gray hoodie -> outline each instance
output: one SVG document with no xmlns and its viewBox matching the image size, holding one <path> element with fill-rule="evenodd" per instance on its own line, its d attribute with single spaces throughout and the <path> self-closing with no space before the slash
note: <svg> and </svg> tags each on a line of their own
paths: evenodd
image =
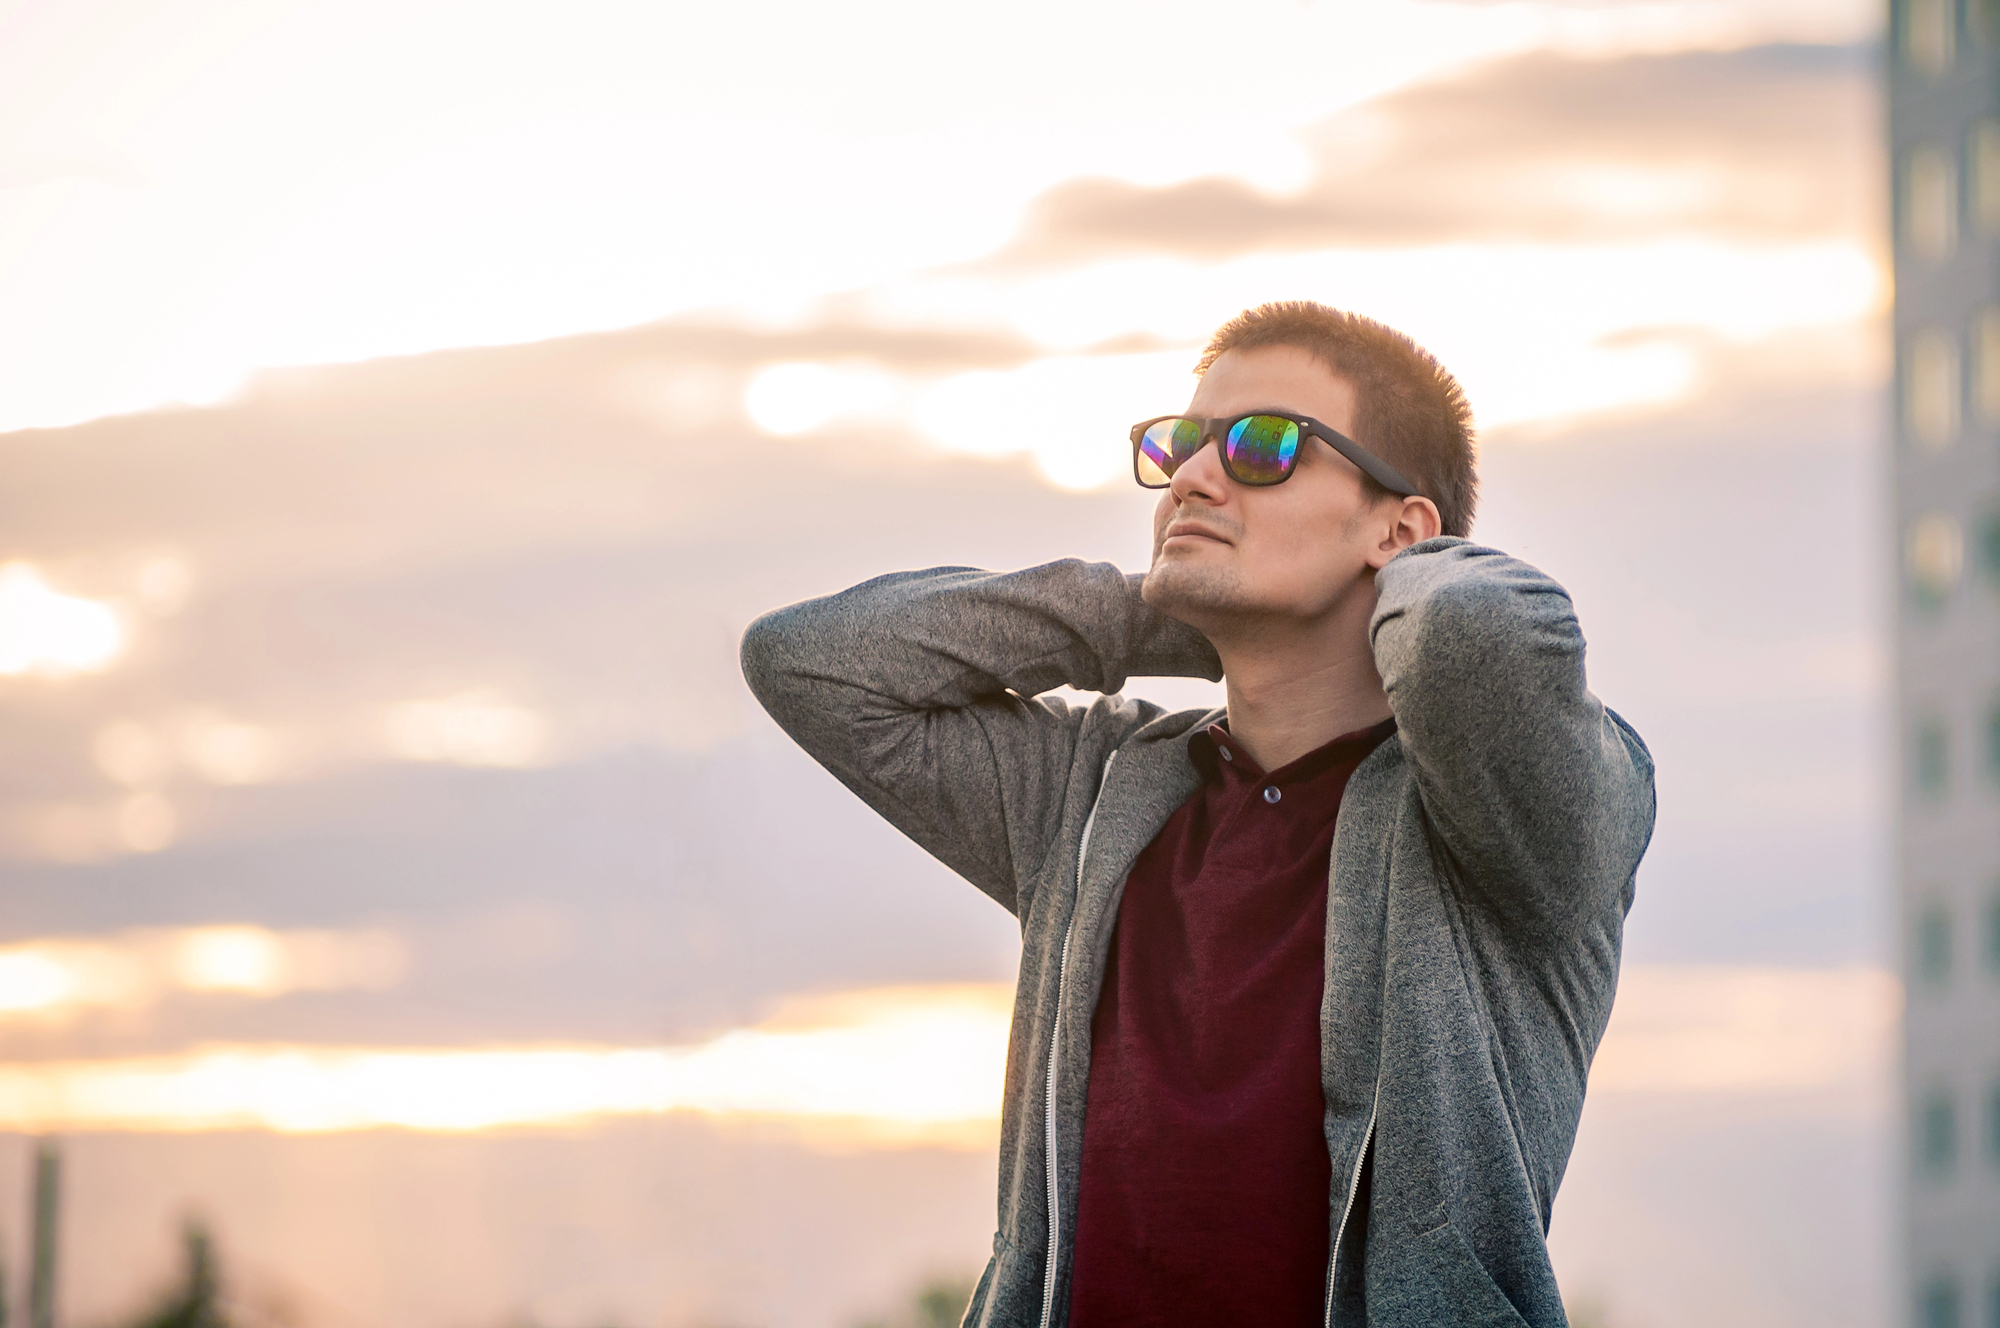
<svg viewBox="0 0 2000 1328">
<path fill-rule="evenodd" d="M 1321 1026 L 1325 1140 L 1330 1155 L 1328 1325 L 1561 1325 L 1566 1321 L 1544 1238 L 1581 1111 L 1588 1067 L 1613 1005 L 1623 921 L 1655 816 L 1651 757 L 1636 733 L 1586 689 L 1583 638 L 1566 591 L 1531 566 L 1462 539 L 1437 538 L 1407 549 L 1382 569 L 1369 635 L 1398 729 L 1361 763 L 1346 788 L 1331 856 Z M 964 1322 L 1010 1328 L 1065 1325 L 1095 1005 L 1125 879 L 1136 857 L 1200 783 L 1187 742 L 1221 713 L 1173 712 L 1116 695 L 1130 676 L 1220 676 L 1206 639 L 1143 604 L 1137 578 L 1108 565 L 1066 561 L 1003 575 L 956 567 L 890 575 L 761 617 L 743 640 L 743 672 L 760 701 L 793 738 L 876 811 L 1015 915 L 1024 938 L 1003 1101 L 998 1233 Z M 1107 695 L 1083 707 L 1039 695 L 1063 684 Z"/>
</svg>

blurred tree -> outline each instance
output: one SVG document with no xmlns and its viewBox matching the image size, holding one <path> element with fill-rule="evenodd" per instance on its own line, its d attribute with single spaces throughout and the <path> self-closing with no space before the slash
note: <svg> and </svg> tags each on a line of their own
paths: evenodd
<svg viewBox="0 0 2000 1328">
<path fill-rule="evenodd" d="M 869 1319 L 856 1324 L 854 1328 L 958 1328 L 976 1283 L 976 1276 L 934 1278 L 923 1284 L 904 1311 L 888 1319 Z"/>
<path fill-rule="evenodd" d="M 183 1228 L 184 1265 L 180 1285 L 168 1293 L 154 1309 L 136 1321 L 131 1328 L 228 1328 L 229 1322 L 220 1304 L 220 1281 L 214 1248 L 206 1227 L 198 1221 L 190 1220 Z"/>
<path fill-rule="evenodd" d="M 915 1303 L 917 1328 L 958 1328 L 972 1294 L 976 1280 L 971 1278 L 933 1280 L 918 1293 Z"/>
<path fill-rule="evenodd" d="M 29 1273 L 28 1318 L 29 1328 L 54 1328 L 56 1312 L 55 1301 L 58 1235 L 60 1223 L 60 1155 L 54 1139 L 42 1138 L 35 1146 L 31 1219 L 31 1247 Z"/>
<path fill-rule="evenodd" d="M 1595 1298 L 1586 1298 L 1575 1304 L 1565 1306 L 1570 1328 L 1611 1328 L 1613 1321 L 1602 1301 Z"/>
</svg>

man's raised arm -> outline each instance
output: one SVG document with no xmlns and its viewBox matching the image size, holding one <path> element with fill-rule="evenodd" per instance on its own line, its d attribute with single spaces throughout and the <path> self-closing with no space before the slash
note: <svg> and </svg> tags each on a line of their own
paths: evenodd
<svg viewBox="0 0 2000 1328">
<path fill-rule="evenodd" d="M 1370 626 L 1375 658 L 1425 805 L 1467 889 L 1517 924 L 1562 931 L 1627 905 L 1624 894 L 1653 829 L 1653 762 L 1636 733 L 1589 692 L 1585 675 L 1585 643 L 1568 594 L 1546 574 L 1505 554 L 1459 539 L 1439 538 L 1414 546 L 1390 561 L 1377 576 L 1378 604 Z"/>
<path fill-rule="evenodd" d="M 1008 574 L 951 567 L 886 575 L 832 596 L 776 610 L 750 625 L 742 645 L 742 669 L 755 695 L 786 732 L 863 800 L 922 846 L 1012 911 L 1027 907 L 1017 893 L 1050 848 L 1074 764 L 1110 748 L 1156 711 L 1140 706 L 1076 708 L 1032 697 L 1061 685 L 1113 694 L 1133 675 L 1220 677 L 1220 664 L 1201 634 L 1148 608 L 1139 596 L 1139 580 L 1110 565 L 1067 560 Z"/>
</svg>

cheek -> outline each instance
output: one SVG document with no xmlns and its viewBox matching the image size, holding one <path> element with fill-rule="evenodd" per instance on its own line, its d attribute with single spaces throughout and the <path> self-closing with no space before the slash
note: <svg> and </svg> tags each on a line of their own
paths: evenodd
<svg viewBox="0 0 2000 1328">
<path fill-rule="evenodd" d="M 1165 527 L 1173 517 L 1174 505 L 1171 490 L 1162 490 L 1161 495 L 1157 502 L 1152 525 L 1154 550 L 1157 552 Z"/>
<path fill-rule="evenodd" d="M 1325 607 L 1324 600 L 1343 594 L 1363 568 L 1366 554 L 1357 544 L 1348 519 L 1353 513 L 1334 502 L 1288 504 L 1264 515 L 1269 518 L 1259 523 L 1258 538 L 1249 543 L 1256 562 L 1253 575 L 1271 588 L 1276 596 L 1300 609 L 1313 610 Z"/>
</svg>

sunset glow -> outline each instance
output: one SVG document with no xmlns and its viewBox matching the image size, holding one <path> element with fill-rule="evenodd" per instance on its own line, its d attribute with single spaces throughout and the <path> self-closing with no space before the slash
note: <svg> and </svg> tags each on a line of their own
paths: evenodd
<svg viewBox="0 0 2000 1328">
<path fill-rule="evenodd" d="M 1126 429 L 1132 421 L 1184 407 L 1193 387 L 1192 367 L 1207 333 L 1241 308 L 1310 291 L 1392 323 L 1437 353 L 1465 386 L 1481 430 L 1674 403 L 1695 393 L 1715 348 L 1752 346 L 1791 333 L 1851 328 L 1848 340 L 1865 340 L 1864 321 L 1879 311 L 1885 290 L 1873 257 L 1857 244 L 1813 243 L 1767 250 L 1677 240 L 1640 246 L 1485 246 L 1255 255 L 1214 266 L 1152 257 L 1096 264 L 1053 275 L 1000 281 L 912 278 L 869 294 L 871 315 L 892 326 L 1008 326 L 1050 352 L 1018 368 L 916 378 L 861 364 L 784 363 L 751 379 L 743 407 L 769 433 L 794 436 L 839 423 L 906 427 L 948 452 L 993 457 L 1029 454 L 1048 481 L 1082 491 L 1123 480 L 1129 463 Z M 1178 348 L 1089 354 L 1093 347 L 1136 340 Z M 1817 350 L 1793 348 L 1791 356 L 1853 354 L 1840 342 Z"/>
<path fill-rule="evenodd" d="M 0 1130 L 207 1130 L 252 1128 L 294 1133 L 389 1128 L 452 1132 L 579 1123 L 597 1118 L 685 1111 L 730 1118 L 841 1126 L 851 1139 L 889 1145 L 936 1144 L 989 1147 L 995 1133 L 1011 997 L 1009 987 L 959 986 L 850 993 L 822 1003 L 804 1002 L 768 1023 L 681 1048 L 549 1047 L 431 1050 L 306 1047 L 227 1047 L 135 1060 L 16 1065 L 0 1070 Z"/>
<path fill-rule="evenodd" d="M 300 991 L 380 991 L 399 983 L 409 964 L 408 945 L 390 931 L 274 930 L 250 924 L 185 928 L 140 929 L 105 937 L 50 938 L 0 948 L 0 1018 L 70 1019 L 93 1010 L 143 1010 L 179 992 L 223 993 L 264 1000 Z"/>
<path fill-rule="evenodd" d="M 998 984 L 889 988 L 798 1000 L 767 1022 L 683 1047 L 542 1046 L 438 1049 L 230 1046 L 141 1059 L 17 1064 L 0 1070 L 0 1130 L 265 1130 L 300 1133 L 387 1128 L 442 1132 L 573 1125 L 598 1119 L 680 1112 L 793 1127 L 824 1141 L 849 1145 L 991 1147 L 997 1130 L 1013 988 Z M 1798 1093 L 1841 1088 L 1866 1079 L 1887 1052 L 1898 1002 L 1894 981 L 1873 969 L 1834 973 L 1640 967 L 1629 971 L 1591 1082 L 1596 1094 Z M 263 979 L 254 945 L 219 934 L 202 940 L 203 981 L 250 991 Z M 16 990 L 54 996 L 60 972 L 25 955 L 0 961 Z"/>
</svg>

